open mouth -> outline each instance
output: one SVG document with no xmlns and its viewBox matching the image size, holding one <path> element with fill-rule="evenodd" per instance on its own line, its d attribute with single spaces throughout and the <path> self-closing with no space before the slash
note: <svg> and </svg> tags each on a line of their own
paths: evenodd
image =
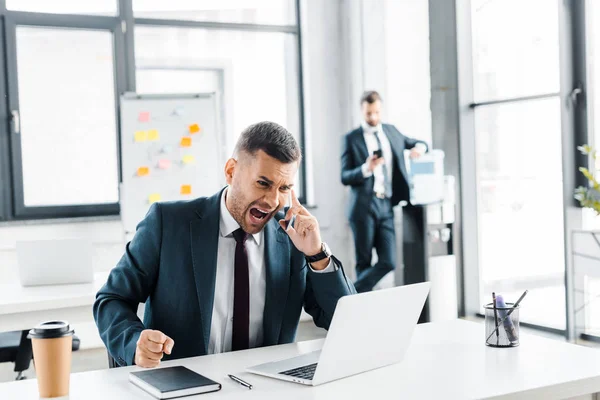
<svg viewBox="0 0 600 400">
<path fill-rule="evenodd" d="M 262 209 L 260 208 L 254 207 L 250 209 L 250 215 L 252 222 L 257 223 L 264 221 L 269 215 L 271 213 L 267 210 Z"/>
</svg>

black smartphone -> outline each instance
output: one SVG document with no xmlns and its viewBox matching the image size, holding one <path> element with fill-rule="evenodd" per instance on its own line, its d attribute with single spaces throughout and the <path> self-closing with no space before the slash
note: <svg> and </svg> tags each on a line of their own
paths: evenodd
<svg viewBox="0 0 600 400">
<path fill-rule="evenodd" d="M 382 157 L 383 156 L 382 151 L 383 150 L 379 149 L 373 151 L 373 155 L 378 158 Z"/>
</svg>

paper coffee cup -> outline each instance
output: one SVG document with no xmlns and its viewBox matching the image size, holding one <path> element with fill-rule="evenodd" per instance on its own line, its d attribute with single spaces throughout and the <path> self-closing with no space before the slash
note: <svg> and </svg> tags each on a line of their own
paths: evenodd
<svg viewBox="0 0 600 400">
<path fill-rule="evenodd" d="M 72 351 L 72 337 L 74 332 L 66 321 L 50 321 L 42 323 L 30 331 L 28 336 L 32 341 L 34 363 L 38 384 L 40 398 L 53 398 L 67 396 L 69 391 Z"/>
</svg>

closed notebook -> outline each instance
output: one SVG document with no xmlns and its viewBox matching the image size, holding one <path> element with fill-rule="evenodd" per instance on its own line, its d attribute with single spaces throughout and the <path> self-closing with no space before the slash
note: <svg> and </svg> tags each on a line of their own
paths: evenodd
<svg viewBox="0 0 600 400">
<path fill-rule="evenodd" d="M 129 377 L 130 381 L 155 397 L 159 399 L 167 399 L 216 391 L 222 389 L 220 384 L 183 366 L 170 367 L 146 370 L 147 371 L 130 372 Z"/>
</svg>

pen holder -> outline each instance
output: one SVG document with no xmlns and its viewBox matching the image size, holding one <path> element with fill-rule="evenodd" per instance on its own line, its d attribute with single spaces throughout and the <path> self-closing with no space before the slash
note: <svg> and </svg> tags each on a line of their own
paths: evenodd
<svg viewBox="0 0 600 400">
<path fill-rule="evenodd" d="M 514 307 L 514 303 L 507 303 L 505 307 L 496 307 L 496 312 L 492 303 L 484 305 L 485 313 L 485 331 L 486 345 L 493 347 L 515 347 L 519 345 L 519 316 L 520 306 Z"/>
</svg>

